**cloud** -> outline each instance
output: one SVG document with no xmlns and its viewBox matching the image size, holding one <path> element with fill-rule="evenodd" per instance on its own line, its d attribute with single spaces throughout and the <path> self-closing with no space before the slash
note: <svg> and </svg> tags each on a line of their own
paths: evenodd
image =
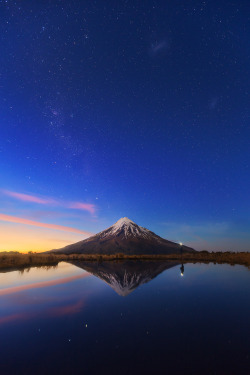
<svg viewBox="0 0 250 375">
<path fill-rule="evenodd" d="M 166 228 L 163 232 L 163 237 L 176 242 L 181 242 L 198 250 L 221 251 L 249 251 L 249 242 L 250 238 L 249 231 L 249 223 L 247 219 L 246 221 L 234 222 L 227 221 L 215 222 L 206 222 L 187 224 L 188 223 L 169 222 L 159 223 Z M 243 230 L 243 222 L 245 227 Z"/>
<path fill-rule="evenodd" d="M 160 223 L 168 229 L 165 232 L 164 237 L 165 237 L 176 242 L 182 242 L 189 246 L 193 247 L 200 250 L 206 249 L 207 250 L 214 250 L 214 243 L 218 242 L 221 238 L 229 235 L 230 229 L 230 224 L 226 222 L 215 222 L 197 223 L 191 224 L 171 222 Z"/>
<path fill-rule="evenodd" d="M 219 97 L 214 97 L 214 99 L 213 97 L 209 103 L 209 109 L 212 110 L 216 109 L 217 105 L 218 107 L 219 101 Z"/>
<path fill-rule="evenodd" d="M 87 211 L 93 215 L 95 214 L 96 210 L 96 206 L 93 204 L 81 202 L 74 202 L 64 201 L 52 198 L 43 198 L 28 194 L 18 193 L 20 192 L 15 192 L 7 190 L 1 190 L 3 194 L 4 194 L 18 200 L 25 202 L 29 202 L 38 204 L 55 206 L 59 206 L 70 209 L 84 210 Z"/>
<path fill-rule="evenodd" d="M 4 194 L 12 197 L 22 201 L 31 202 L 41 204 L 51 204 L 55 203 L 55 201 L 51 199 L 44 199 L 34 196 L 26 194 L 19 193 L 6 190 L 2 190 L 2 191 Z"/>
<path fill-rule="evenodd" d="M 64 306 L 46 309 L 42 311 L 38 312 L 26 312 L 16 313 L 9 315 L 1 317 L 0 318 L 0 325 L 3 324 L 15 322 L 20 321 L 26 321 L 35 318 L 47 316 L 58 317 L 62 316 L 75 314 L 80 312 L 84 306 L 85 300 L 82 299 L 72 304 Z"/>
<path fill-rule="evenodd" d="M 74 304 L 58 307 L 52 308 L 49 313 L 50 316 L 55 316 L 57 317 L 66 315 L 70 315 L 75 314 L 81 311 L 84 305 L 85 300 L 79 300 L 78 302 L 72 303 Z"/>
<path fill-rule="evenodd" d="M 0 212 L 0 220 L 3 221 L 9 222 L 22 224 L 46 228 L 59 230 L 68 232 L 79 233 L 83 234 L 87 237 L 91 236 L 93 234 L 92 233 L 84 231 L 74 228 L 66 226 L 59 225 L 53 224 L 43 223 L 14 216 L 2 214 Z"/>
<path fill-rule="evenodd" d="M 51 298 L 47 296 L 45 300 L 40 298 L 35 300 L 27 294 L 16 294 L 18 293 L 34 289 L 41 288 L 45 288 L 49 287 L 68 283 L 76 280 L 83 279 L 93 275 L 87 272 L 83 272 L 82 274 L 62 278 L 54 280 L 45 281 L 33 283 L 30 284 L 0 289 L 0 296 L 8 296 L 9 299 L 14 293 L 14 300 L 19 307 L 25 301 L 24 306 L 27 311 L 10 314 L 6 316 L 0 316 L 0 324 L 12 323 L 12 322 L 29 320 L 33 318 L 48 316 L 57 317 L 79 313 L 82 309 L 85 303 L 85 297 L 79 300 L 72 303 L 61 306 L 42 309 L 46 302 L 53 300 Z M 31 305 L 36 304 L 41 304 L 42 310 L 36 311 L 26 312 L 28 311 L 26 307 L 27 304 L 31 306 Z M 53 301 L 55 302 L 55 297 L 60 303 L 61 297 L 58 298 L 54 296 Z M 62 302 L 64 305 L 65 301 L 65 297 L 64 295 Z M 22 303 L 20 303 L 20 297 Z"/>
<path fill-rule="evenodd" d="M 213 222 L 195 224 L 191 224 L 172 222 L 171 222 L 160 223 L 163 225 L 171 229 L 174 229 L 175 231 L 187 233 L 192 235 L 195 233 L 202 233 L 206 235 L 220 235 L 225 232 L 228 231 L 229 227 L 229 223 L 225 222 L 219 222 L 211 223 Z"/>
<path fill-rule="evenodd" d="M 26 285 L 11 287 L 3 289 L 0 290 L 0 296 L 5 295 L 9 295 L 15 293 L 21 292 L 27 290 L 40 288 L 49 287 L 62 284 L 68 283 L 75 280 L 82 279 L 92 275 L 89 273 L 85 272 L 85 273 L 78 275 L 68 277 L 55 280 L 46 281 L 34 283 Z"/>
<path fill-rule="evenodd" d="M 92 214 L 94 214 L 96 212 L 96 208 L 95 205 L 86 203 L 77 202 L 74 202 L 70 203 L 68 207 L 70 208 L 82 210 L 86 210 L 90 212 Z"/>
<path fill-rule="evenodd" d="M 7 315 L 9 316 L 0 317 L 0 324 L 6 324 L 4 323 L 14 322 L 20 320 L 25 320 L 31 317 L 26 313 L 15 313 L 17 314 Z"/>
<path fill-rule="evenodd" d="M 167 40 L 162 40 L 161 42 L 157 41 L 151 44 L 150 48 L 150 52 L 149 50 L 151 56 L 155 56 L 163 52 L 168 50 L 170 47 L 170 42 Z"/>
</svg>

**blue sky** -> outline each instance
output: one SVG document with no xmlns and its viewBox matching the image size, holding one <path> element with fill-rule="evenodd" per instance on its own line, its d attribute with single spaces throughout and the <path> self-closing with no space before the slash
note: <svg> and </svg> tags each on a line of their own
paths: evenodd
<svg viewBox="0 0 250 375">
<path fill-rule="evenodd" d="M 128 1 L 121 3 L 110 1 L 108 5 L 100 1 L 74 1 L 67 3 L 56 0 L 31 2 L 1 1 L 0 66 L 0 173 L 1 235 L 6 237 L 0 244 L 0 249 L 35 249 L 37 239 L 40 249 L 47 249 L 62 243 L 66 244 L 81 239 L 82 234 L 27 224 L 24 219 L 50 225 L 59 225 L 93 233 L 102 230 L 124 216 L 168 239 L 183 242 L 198 249 L 221 250 L 248 250 L 250 237 L 249 168 L 249 25 L 247 21 L 248 1 L 175 1 Z M 37 198 L 32 200 L 19 199 L 21 194 Z M 5 215 L 17 218 L 15 222 L 8 221 Z"/>
</svg>

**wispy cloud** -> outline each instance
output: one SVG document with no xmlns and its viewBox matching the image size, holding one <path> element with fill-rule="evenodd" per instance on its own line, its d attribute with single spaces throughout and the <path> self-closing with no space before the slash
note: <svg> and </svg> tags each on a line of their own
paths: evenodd
<svg viewBox="0 0 250 375">
<path fill-rule="evenodd" d="M 31 317 L 26 313 L 16 313 L 6 316 L 0 317 L 0 325 L 21 320 L 26 320 Z"/>
<path fill-rule="evenodd" d="M 38 197 L 33 195 L 16 192 L 7 190 L 1 190 L 2 193 L 8 196 L 23 202 L 28 202 L 45 205 L 56 206 L 60 206 L 69 209 L 74 209 L 87 211 L 92 214 L 92 215 L 96 213 L 96 207 L 94 204 L 82 202 L 74 201 L 65 201 L 48 197 Z"/>
<path fill-rule="evenodd" d="M 6 190 L 2 190 L 2 191 L 4 194 L 19 200 L 23 201 L 36 203 L 41 204 L 54 204 L 55 202 L 55 200 L 51 199 L 45 199 L 30 195 L 26 194 L 19 193 Z"/>
<path fill-rule="evenodd" d="M 0 220 L 3 221 L 15 223 L 24 224 L 33 226 L 46 228 L 59 230 L 63 231 L 76 233 L 80 233 L 86 236 L 87 237 L 88 237 L 93 234 L 92 233 L 74 228 L 66 226 L 53 224 L 43 223 L 27 219 L 9 215 L 1 214 L 0 212 Z"/>
<path fill-rule="evenodd" d="M 48 308 L 38 312 L 37 311 L 29 312 L 22 312 L 0 317 L 0 325 L 19 321 L 25 321 L 30 320 L 34 318 L 38 318 L 46 316 L 53 317 L 58 317 L 68 315 L 76 314 L 80 312 L 84 306 L 85 301 L 86 300 L 82 299 L 72 304 L 64 306 L 52 308 Z"/>
<path fill-rule="evenodd" d="M 212 110 L 216 109 L 217 105 L 218 107 L 219 101 L 219 97 L 214 97 L 210 100 L 209 105 L 209 109 Z"/>
<path fill-rule="evenodd" d="M 49 313 L 49 315 L 58 317 L 61 316 L 68 315 L 72 315 L 78 313 L 83 310 L 82 309 L 85 301 L 84 300 L 80 300 L 70 305 L 63 306 L 59 307 L 52 308 Z"/>
<path fill-rule="evenodd" d="M 6 288 L 4 289 L 0 289 L 0 296 L 5 295 L 7 295 L 24 291 L 32 289 L 43 288 L 54 286 L 62 284 L 65 284 L 76 280 L 85 278 L 92 275 L 91 274 L 86 272 L 79 275 L 72 276 L 59 279 L 55 280 L 45 281 L 18 286 Z"/>
<path fill-rule="evenodd" d="M 151 43 L 150 49 L 149 51 L 151 56 L 155 57 L 156 56 L 157 56 L 163 52 L 167 51 L 170 47 L 170 41 L 167 39 L 165 39 L 160 41 L 156 40 L 155 42 Z"/>
<path fill-rule="evenodd" d="M 220 235 L 225 232 L 228 231 L 229 227 L 229 223 L 225 222 L 211 222 L 195 224 L 180 223 L 174 222 L 166 222 L 161 224 L 165 226 L 172 229 L 175 228 L 176 231 L 182 232 L 190 234 L 199 233 L 203 233 L 207 235 Z"/>
<path fill-rule="evenodd" d="M 232 225 L 227 222 L 213 222 L 195 223 L 191 224 L 174 222 L 165 222 L 160 224 L 165 227 L 164 236 L 165 237 L 172 240 L 176 242 L 182 242 L 196 249 L 203 250 L 203 249 L 210 250 L 228 250 L 228 243 L 231 241 L 230 236 L 230 231 L 232 231 Z M 227 241 L 223 240 L 227 237 Z"/>
<path fill-rule="evenodd" d="M 68 208 L 83 210 L 87 210 L 88 211 L 92 214 L 94 214 L 96 212 L 96 208 L 95 205 L 86 203 L 78 202 L 71 202 L 73 203 L 69 203 Z"/>
</svg>

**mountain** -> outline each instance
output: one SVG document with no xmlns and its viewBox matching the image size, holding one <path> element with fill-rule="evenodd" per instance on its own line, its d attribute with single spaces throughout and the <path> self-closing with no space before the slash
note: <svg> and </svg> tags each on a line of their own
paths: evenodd
<svg viewBox="0 0 250 375">
<path fill-rule="evenodd" d="M 133 261 L 130 260 L 126 261 L 112 262 L 108 261 L 99 263 L 99 262 L 74 261 L 68 262 L 87 271 L 105 282 L 118 294 L 122 296 L 126 296 L 136 289 L 137 287 L 150 281 L 164 271 L 170 268 L 177 266 L 180 262 L 154 261 Z"/>
<path fill-rule="evenodd" d="M 180 253 L 181 247 L 183 252 L 192 252 L 194 249 L 166 240 L 145 228 L 141 227 L 129 219 L 125 217 L 117 221 L 115 224 L 101 232 L 84 240 L 59 249 L 53 250 L 50 252 L 56 252 L 66 254 L 109 254 L 111 255 L 121 253 L 128 255 L 151 255 Z"/>
</svg>

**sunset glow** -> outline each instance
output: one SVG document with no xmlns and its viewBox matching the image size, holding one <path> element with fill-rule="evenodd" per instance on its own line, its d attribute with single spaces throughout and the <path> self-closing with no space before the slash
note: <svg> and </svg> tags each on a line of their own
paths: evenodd
<svg viewBox="0 0 250 375">
<path fill-rule="evenodd" d="M 7 215 L 0 214 L 0 231 L 1 235 L 0 240 L 0 251 L 18 251 L 26 253 L 26 252 L 31 251 L 40 252 L 65 246 L 71 243 L 79 241 L 89 237 L 91 233 L 68 227 L 42 223 Z"/>
</svg>

